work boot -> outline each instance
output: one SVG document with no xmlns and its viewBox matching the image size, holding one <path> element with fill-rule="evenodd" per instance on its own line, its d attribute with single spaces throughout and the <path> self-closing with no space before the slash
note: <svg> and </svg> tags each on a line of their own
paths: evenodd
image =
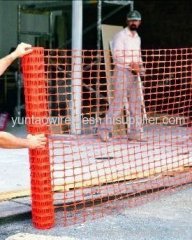
<svg viewBox="0 0 192 240">
<path fill-rule="evenodd" d="M 133 140 L 143 142 L 147 142 L 147 140 L 144 135 L 143 133 L 129 133 L 128 138 L 128 140 Z"/>
<path fill-rule="evenodd" d="M 98 135 L 103 142 L 107 142 L 111 140 L 111 134 L 108 129 L 98 129 L 97 132 Z"/>
</svg>

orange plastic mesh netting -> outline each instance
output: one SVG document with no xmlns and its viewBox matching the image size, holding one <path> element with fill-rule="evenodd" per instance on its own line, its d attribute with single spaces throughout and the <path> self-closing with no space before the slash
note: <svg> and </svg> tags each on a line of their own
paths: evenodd
<svg viewBox="0 0 192 240">
<path fill-rule="evenodd" d="M 34 48 L 33 52 L 22 59 L 22 66 L 25 92 L 26 122 L 29 132 L 33 134 L 41 132 L 48 136 L 48 144 L 43 150 L 30 150 L 30 156 L 33 222 L 36 227 L 44 229 L 52 227 L 55 223 L 66 225 L 99 217 L 125 207 L 134 206 L 157 196 L 162 192 L 169 192 L 173 188 L 187 184 L 192 180 L 191 168 L 192 164 L 191 126 L 192 108 L 191 82 L 192 72 L 191 68 L 192 54 L 192 49 L 188 48 L 178 49 L 160 49 L 142 50 L 142 60 L 135 62 L 134 53 L 121 53 L 121 63 L 114 63 L 109 51 L 86 50 L 78 51 Z"/>
</svg>

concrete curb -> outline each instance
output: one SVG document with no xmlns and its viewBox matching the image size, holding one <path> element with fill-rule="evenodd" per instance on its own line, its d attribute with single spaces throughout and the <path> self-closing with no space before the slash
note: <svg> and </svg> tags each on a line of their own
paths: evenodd
<svg viewBox="0 0 192 240">
<path fill-rule="evenodd" d="M 7 238 L 4 240 L 79 240 L 76 238 L 69 237 L 67 236 L 60 237 L 50 236 L 40 235 L 32 234 L 24 233 L 20 233 L 15 235 L 14 235 Z"/>
<path fill-rule="evenodd" d="M 22 190 L 12 191 L 4 192 L 0 192 L 0 204 L 3 201 L 11 200 L 17 198 L 26 197 L 30 196 L 30 189 L 20 189 Z"/>
<path fill-rule="evenodd" d="M 0 217 L 0 225 L 2 225 L 17 221 L 17 222 L 19 221 L 23 221 L 29 219 L 31 219 L 31 212 L 24 212 L 26 213 L 14 214 L 13 214 L 9 216 L 4 217 Z"/>
<path fill-rule="evenodd" d="M 22 198 L 12 199 L 8 201 L 6 201 L 0 202 L 0 224 L 4 224 L 9 223 L 15 221 L 20 221 L 28 219 L 32 218 L 31 217 L 31 207 L 30 198 L 28 197 L 24 198 Z"/>
</svg>

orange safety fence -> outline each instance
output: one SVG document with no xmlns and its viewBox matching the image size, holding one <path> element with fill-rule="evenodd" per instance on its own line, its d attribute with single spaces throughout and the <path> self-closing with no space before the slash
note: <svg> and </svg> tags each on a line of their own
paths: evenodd
<svg viewBox="0 0 192 240">
<path fill-rule="evenodd" d="M 46 147 L 42 149 L 30 150 L 31 183 L 32 203 L 32 216 L 34 225 L 38 228 L 43 229 L 49 228 L 57 224 L 67 225 L 99 217 L 125 207 L 131 207 L 149 200 L 163 192 L 169 193 L 175 188 L 192 182 L 192 146 L 191 142 L 192 108 L 192 96 L 191 92 L 192 76 L 192 48 L 172 49 L 156 49 L 142 50 L 141 54 L 130 52 L 111 53 L 107 51 L 87 50 L 77 51 L 34 48 L 33 52 L 22 59 L 22 66 L 25 94 L 26 116 L 25 121 L 29 132 L 33 134 L 40 133 L 45 133 L 49 139 Z"/>
</svg>

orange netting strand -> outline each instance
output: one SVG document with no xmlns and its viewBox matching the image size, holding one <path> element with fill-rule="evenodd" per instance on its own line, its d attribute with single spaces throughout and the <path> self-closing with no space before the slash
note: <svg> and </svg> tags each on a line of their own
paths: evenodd
<svg viewBox="0 0 192 240">
<path fill-rule="evenodd" d="M 49 134 L 49 129 L 47 125 L 42 123 L 42 121 L 37 121 L 37 119 L 43 119 L 48 117 L 48 104 L 46 96 L 46 87 L 44 63 L 44 48 L 34 48 L 33 53 L 23 57 L 22 62 L 22 68 L 23 72 L 25 93 L 26 111 L 27 117 L 31 119 L 36 119 L 35 123 L 34 121 L 29 121 L 27 125 L 28 132 L 32 134 L 40 134 L 38 133 Z M 42 229 L 51 228 L 54 224 L 54 215 L 53 198 L 51 182 L 50 159 L 49 152 L 49 148 L 48 144 L 42 149 L 35 149 L 29 151 L 30 160 L 31 176 L 31 183 L 32 205 L 32 216 L 35 227 Z"/>
</svg>

